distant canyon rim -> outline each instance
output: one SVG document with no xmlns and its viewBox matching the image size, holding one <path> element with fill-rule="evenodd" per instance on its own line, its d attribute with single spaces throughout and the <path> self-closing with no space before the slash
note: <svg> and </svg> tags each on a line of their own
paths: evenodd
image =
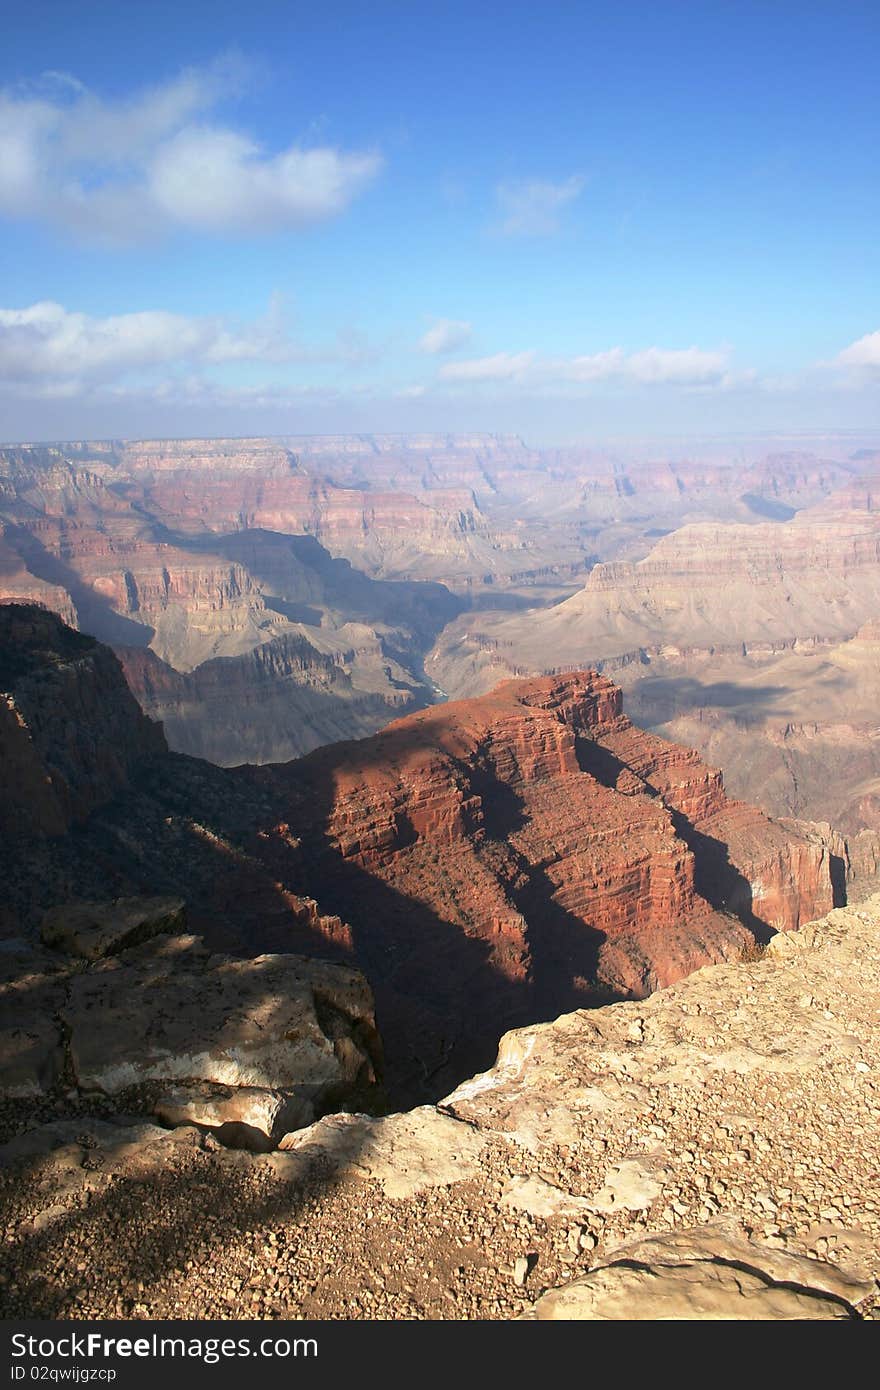
<svg viewBox="0 0 880 1390">
<path fill-rule="evenodd" d="M 162 721 L 171 747 L 223 765 L 281 762 L 336 741 L 371 734 L 401 714 L 450 698 L 484 694 L 503 679 L 591 668 L 608 673 L 626 692 L 628 711 L 641 726 L 693 747 L 724 772 L 729 789 L 775 815 L 828 821 L 846 836 L 880 828 L 880 732 L 876 718 L 880 648 L 880 440 L 851 435 L 703 442 L 698 446 L 532 448 L 514 435 L 360 435 L 238 439 L 77 442 L 0 448 L 0 600 L 40 603 L 114 648 L 143 710 Z"/>
</svg>

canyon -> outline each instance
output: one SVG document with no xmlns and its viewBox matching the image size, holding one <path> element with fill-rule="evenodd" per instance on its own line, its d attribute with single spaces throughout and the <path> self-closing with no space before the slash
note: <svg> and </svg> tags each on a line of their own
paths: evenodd
<svg viewBox="0 0 880 1390">
<path fill-rule="evenodd" d="M 12 1317 L 113 1318 L 873 1319 L 877 1317 L 877 1010 L 880 895 L 834 909 L 834 859 L 847 850 L 825 827 L 778 825 L 725 795 L 720 776 L 689 750 L 641 732 L 623 714 L 619 688 L 595 671 L 510 682 L 484 697 L 416 712 L 361 742 L 319 750 L 289 765 L 226 770 L 168 751 L 158 727 L 141 713 L 111 652 L 40 607 L 0 608 L 1 752 L 25 770 L 2 841 L 7 855 L 0 949 L 0 1181 L 7 1229 L 0 1264 L 4 1309 Z M 532 1021 L 496 1037 L 482 1074 L 429 1073 L 430 1016 L 450 965 L 483 1037 L 505 1019 L 502 977 L 531 989 Z M 469 930 L 455 899 L 472 882 L 476 933 L 494 954 L 491 996 L 452 950 L 442 956 L 422 905 L 462 941 Z M 402 1086 L 393 1051 L 404 1042 L 421 1058 L 421 1104 L 392 1114 L 377 1082 Z M 395 1020 L 383 979 L 391 978 L 414 1006 Z M 334 884 L 350 889 L 348 920 L 330 915 Z M 268 949 L 266 911 L 274 894 L 280 948 Z M 394 920 L 391 893 L 408 895 L 407 911 Z"/>
<path fill-rule="evenodd" d="M 327 743 L 372 733 L 399 714 L 445 699 L 483 693 L 505 677 L 598 665 L 624 683 L 644 724 L 675 735 L 674 718 L 691 716 L 700 662 L 742 641 L 749 649 L 850 639 L 876 612 L 876 453 L 855 437 L 700 442 L 686 450 L 657 446 L 535 449 L 514 436 L 416 434 L 197 440 L 98 441 L 0 448 L 0 601 L 38 602 L 115 648 L 143 710 L 163 722 L 171 747 L 224 765 L 284 761 Z M 780 796 L 773 791 L 786 776 L 775 720 L 761 743 L 768 776 L 731 784 L 772 813 L 828 818 L 802 776 Z M 828 718 L 828 681 L 790 726 L 834 728 L 822 767 L 834 766 L 833 744 L 872 748 L 871 734 L 839 702 L 834 718 Z M 874 828 L 872 790 L 842 809 L 841 829 Z M 724 716 L 709 702 L 687 735 L 709 757 L 708 724 Z M 725 762 L 743 748 L 738 721 L 726 720 Z M 748 673 L 728 664 L 746 703 L 754 704 Z"/>
<path fill-rule="evenodd" d="M 321 747 L 290 763 L 225 768 L 173 751 L 133 697 L 118 656 L 41 605 L 0 605 L 0 756 L 13 773 L 4 802 L 0 985 L 3 1003 L 0 1170 L 10 1236 L 3 1257 L 7 1306 L 63 1317 L 191 1315 L 485 1317 L 873 1317 L 876 1303 L 864 1144 L 807 1185 L 789 1171 L 811 1172 L 810 1126 L 832 1135 L 874 1133 L 869 1021 L 879 898 L 857 908 L 836 906 L 867 891 L 880 854 L 853 859 L 849 841 L 826 824 L 774 820 L 726 794 L 720 773 L 687 748 L 641 730 L 624 715 L 621 688 L 594 669 L 503 682 L 485 695 L 416 710 L 364 739 Z M 75 1284 L 44 1272 L 107 1237 L 114 1247 Z M 203 1194 L 230 1213 L 216 1239 Z M 173 1189 L 175 1221 L 153 1219 Z M 395 1271 L 411 1263 L 423 1272 L 402 1285 Z M 154 1230 L 133 1251 L 125 1231 Z"/>
<path fill-rule="evenodd" d="M 504 678 L 592 665 L 614 677 L 626 691 L 629 707 L 645 727 L 690 744 L 725 767 L 731 787 L 773 815 L 828 819 L 845 834 L 876 830 L 878 654 L 875 623 L 880 599 L 880 533 L 876 455 L 859 460 L 859 474 L 783 521 L 689 523 L 660 538 L 642 558 L 596 564 L 578 592 L 553 604 L 510 612 L 464 613 L 446 626 L 425 667 L 452 696 L 480 694 Z"/>
<path fill-rule="evenodd" d="M 880 822 L 880 737 L 875 712 L 880 690 L 876 626 L 880 588 L 877 451 L 857 438 L 720 442 L 665 457 L 659 447 L 534 449 L 512 435 L 363 435 L 266 439 L 85 442 L 0 449 L 0 602 L 35 602 L 113 647 L 143 712 L 162 723 L 170 748 L 223 766 L 270 765 L 378 731 L 396 718 L 446 701 L 485 696 L 503 680 L 591 668 L 615 679 L 640 727 L 696 749 L 709 764 L 724 767 L 730 791 L 775 818 L 824 822 L 847 842 L 851 871 L 871 877 Z"/>
<path fill-rule="evenodd" d="M 422 655 L 460 604 L 440 584 L 374 581 L 326 551 L 313 536 L 270 533 L 258 528 L 217 536 L 179 536 L 144 511 L 137 489 L 131 497 L 104 456 L 81 458 L 73 451 L 5 451 L 0 503 L 3 525 L 0 591 L 6 600 L 37 601 L 119 650 L 144 710 L 164 721 L 175 746 L 225 764 L 294 756 L 326 741 L 379 728 L 396 711 L 427 702 L 433 695 L 422 669 Z"/>
<path fill-rule="evenodd" d="M 398 1104 L 435 1096 L 490 1061 L 502 1029 L 614 998 L 641 998 L 710 963 L 735 959 L 845 900 L 848 844 L 827 827 L 771 822 L 752 806 L 727 798 L 720 775 L 689 750 L 641 732 L 623 713 L 619 688 L 595 671 L 504 684 L 487 697 L 417 711 L 360 742 L 335 744 L 288 764 L 224 769 L 168 751 L 161 731 L 138 707 L 111 652 L 41 608 L 5 605 L 0 610 L 5 692 L 0 733 L 4 762 L 21 770 L 6 798 L 4 836 L 10 859 L 3 892 L 6 935 L 34 934 L 46 913 L 72 903 L 154 895 L 187 900 L 188 928 L 214 951 L 237 957 L 290 952 L 362 971 L 374 993 L 388 1090 Z"/>
</svg>

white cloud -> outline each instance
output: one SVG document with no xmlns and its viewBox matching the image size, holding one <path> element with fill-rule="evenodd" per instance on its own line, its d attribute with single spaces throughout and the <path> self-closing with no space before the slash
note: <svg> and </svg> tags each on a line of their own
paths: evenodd
<svg viewBox="0 0 880 1390">
<path fill-rule="evenodd" d="M 622 348 L 616 347 L 599 353 L 572 358 L 563 368 L 563 372 L 570 380 L 584 382 L 623 380 L 640 384 L 706 385 L 720 383 L 725 375 L 728 360 L 726 352 L 708 351 L 693 347 L 686 349 L 664 349 L 653 347 L 627 354 Z"/>
<path fill-rule="evenodd" d="M 532 364 L 535 354 L 527 351 L 516 354 L 501 352 L 492 356 L 455 363 L 449 363 L 440 368 L 438 375 L 442 380 L 456 382 L 476 382 L 509 380 L 521 377 Z"/>
<path fill-rule="evenodd" d="M 496 187 L 496 197 L 503 216 L 499 231 L 506 235 L 543 236 L 553 235 L 559 230 L 561 213 L 581 194 L 585 181 L 581 175 L 573 175 L 560 183 L 543 180 L 516 180 L 503 182 Z"/>
<path fill-rule="evenodd" d="M 424 353 L 440 355 L 454 351 L 468 343 L 472 337 L 472 326 L 469 322 L 441 319 L 435 322 L 419 341 L 419 348 Z"/>
<path fill-rule="evenodd" d="M 734 373 L 729 370 L 727 352 L 696 348 L 668 349 L 653 347 L 629 353 L 618 346 L 594 354 L 565 358 L 543 357 L 532 351 L 516 353 L 502 352 L 487 357 L 443 365 L 438 372 L 438 379 L 449 382 L 519 381 L 541 391 L 598 384 L 641 386 L 665 385 L 692 388 L 728 388 L 754 379 L 754 373 Z"/>
<path fill-rule="evenodd" d="M 860 339 L 851 344 L 838 355 L 837 363 L 845 366 L 866 369 L 880 369 L 880 330 L 865 335 Z"/>
<path fill-rule="evenodd" d="M 273 157 L 266 156 L 256 144 L 231 130 L 204 127 L 185 129 L 158 148 L 149 171 L 150 196 L 168 219 L 193 228 L 263 232 L 287 226 L 296 227 L 337 215 L 374 177 L 380 164 L 376 154 L 345 154 L 329 148 L 305 150 L 293 147 Z"/>
<path fill-rule="evenodd" d="M 185 365 L 213 366 L 237 362 L 281 363 L 303 361 L 355 362 L 355 351 L 364 351 L 344 335 L 330 348 L 307 348 L 290 336 L 280 300 L 273 299 L 265 316 L 240 325 L 218 317 L 198 317 L 153 310 L 100 317 L 73 312 L 50 300 L 21 309 L 0 309 L 0 381 L 41 382 L 44 389 L 60 389 L 66 382 L 107 382 L 156 368 L 168 369 Z"/>
<path fill-rule="evenodd" d="M 177 228 L 215 232 L 260 233 L 299 227 L 338 215 L 377 176 L 383 160 L 373 149 L 347 152 L 329 145 L 307 147 L 294 143 L 279 151 L 268 151 L 247 135 L 209 118 L 221 101 L 242 84 L 241 66 L 227 62 L 185 72 L 173 81 L 118 102 L 104 102 L 68 74 L 47 74 L 37 86 L 0 91 L 0 216 L 46 220 L 88 237 L 111 241 L 135 241 Z"/>
</svg>

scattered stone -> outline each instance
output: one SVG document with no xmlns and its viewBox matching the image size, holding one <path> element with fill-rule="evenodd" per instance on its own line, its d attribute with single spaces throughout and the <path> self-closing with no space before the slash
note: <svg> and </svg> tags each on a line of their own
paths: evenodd
<svg viewBox="0 0 880 1390">
<path fill-rule="evenodd" d="M 0 1097 L 24 1099 L 37 1097 L 49 1091 L 60 1078 L 64 1062 L 62 1030 L 56 1018 L 66 996 L 66 977 L 50 954 L 22 940 L 14 939 L 0 943 L 0 1012 L 3 1018 L 0 1033 Z"/>
<path fill-rule="evenodd" d="M 573 1216 L 585 1211 L 590 1205 L 586 1198 L 577 1196 L 536 1177 L 519 1177 L 513 1179 L 506 1187 L 501 1197 L 501 1205 L 510 1209 L 527 1212 L 531 1215 L 545 1219 L 560 1216 Z"/>
<path fill-rule="evenodd" d="M 162 1165 L 166 1152 L 152 1151 L 155 1144 L 166 1150 L 169 1143 L 198 1144 L 197 1130 L 171 1132 L 158 1126 L 145 1122 L 113 1123 L 86 1116 L 82 1119 L 51 1122 L 21 1134 L 0 1147 L 0 1169 L 51 1158 L 53 1171 L 84 1168 L 93 1171 L 98 1165 L 105 1174 L 124 1169 L 142 1171 L 145 1162 L 152 1169 Z"/>
<path fill-rule="evenodd" d="M 871 1075 L 855 1070 L 853 1050 L 870 1059 L 879 1048 L 880 896 L 857 914 L 845 909 L 807 930 L 816 947 L 754 964 L 716 967 L 641 1002 L 576 1013 L 507 1036 L 496 1067 L 438 1106 L 394 1116 L 336 1115 L 286 1137 L 284 1151 L 257 1153 L 220 1147 L 223 1126 L 163 1130 L 126 1123 L 101 1133 L 82 1107 L 122 1102 L 72 1091 L 68 1081 L 26 1106 L 29 1111 L 65 1110 L 62 1128 L 3 1156 L 4 1240 L 0 1253 L 0 1295 L 8 1315 L 48 1317 L 515 1318 L 541 1271 L 537 1319 L 873 1318 L 880 1307 L 880 1202 L 873 1185 L 880 1158 L 880 1095 Z M 214 968 L 198 941 L 160 938 L 110 960 L 56 971 L 64 989 L 87 975 L 109 975 L 154 952 L 156 971 L 198 976 Z M 182 1088 L 204 1106 L 210 1098 L 263 1105 L 262 1086 L 236 1098 L 234 1087 L 187 1079 L 152 1087 L 155 1095 Z M 545 1212 L 586 1193 L 593 1214 Z M 630 1039 L 630 1010 L 644 1022 L 637 1048 Z M 821 1004 L 801 1011 L 795 1002 L 808 988 Z M 1 1113 L 14 1120 L 26 1103 L 7 1100 Z M 529 1263 L 522 1285 L 513 1280 L 518 1259 Z M 647 1206 L 644 1184 L 661 1188 Z"/>
</svg>

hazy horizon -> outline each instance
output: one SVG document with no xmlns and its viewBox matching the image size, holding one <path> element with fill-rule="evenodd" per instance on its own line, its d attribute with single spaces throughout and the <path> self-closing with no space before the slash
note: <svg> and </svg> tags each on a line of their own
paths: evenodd
<svg viewBox="0 0 880 1390">
<path fill-rule="evenodd" d="M 57 448 L 84 444 L 107 445 L 158 441 L 170 443 L 196 441 L 269 439 L 293 443 L 299 440 L 343 438 L 413 439 L 421 436 L 459 440 L 474 436 L 501 441 L 512 439 L 539 453 L 557 449 L 602 452 L 619 451 L 622 458 L 645 461 L 650 454 L 662 451 L 670 463 L 690 449 L 733 465 L 747 457 L 756 458 L 787 445 L 794 452 L 820 450 L 846 460 L 861 452 L 880 450 L 880 428 L 873 430 L 854 429 L 734 431 L 714 434 L 699 432 L 689 434 L 678 431 L 645 435 L 631 434 L 607 435 L 556 440 L 533 437 L 518 431 L 484 430 L 368 430 L 336 431 L 188 434 L 92 435 L 0 440 L 0 449 L 33 448 Z"/>
</svg>

